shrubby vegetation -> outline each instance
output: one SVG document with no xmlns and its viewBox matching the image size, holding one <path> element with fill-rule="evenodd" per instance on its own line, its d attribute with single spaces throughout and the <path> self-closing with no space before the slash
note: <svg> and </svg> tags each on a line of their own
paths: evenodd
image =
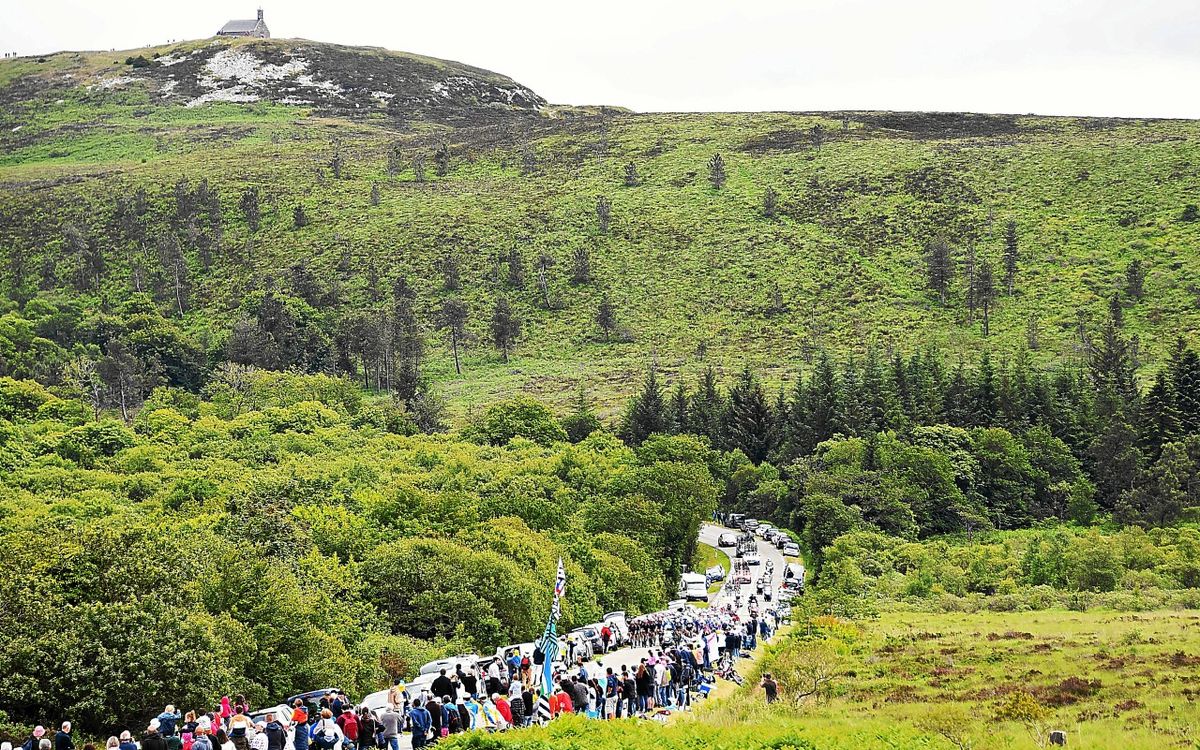
<svg viewBox="0 0 1200 750">
<path fill-rule="evenodd" d="M 563 625 L 594 622 L 607 610 L 648 611 L 662 605 L 668 583 L 692 557 L 699 524 L 713 512 L 719 484 L 702 447 L 690 438 L 658 438 L 635 451 L 601 430 L 572 446 L 554 415 L 528 399 L 494 405 L 467 437 L 418 435 L 405 410 L 364 396 L 357 385 L 320 375 L 288 375 L 245 368 L 228 371 L 206 389 L 207 399 L 167 386 L 153 390 L 130 425 L 28 381 L 0 378 L 0 540 L 6 574 L 0 578 L 0 671 L 6 675 L 5 711 L 13 722 L 69 715 L 85 729 L 137 724 L 165 704 L 206 705 L 215 694 L 244 693 L 257 704 L 318 685 L 339 684 L 356 694 L 378 687 L 385 676 L 410 676 L 421 663 L 438 655 L 531 640 L 545 623 L 557 557 L 566 560 L 568 579 Z"/>
<path fill-rule="evenodd" d="M 981 538 L 952 537 L 916 542 L 874 532 L 855 532 L 839 537 L 823 551 L 824 567 L 814 608 L 859 613 L 862 607 L 909 606 L 921 609 L 964 610 L 988 609 L 999 610 L 1105 607 L 1122 610 L 1146 610 L 1169 605 L 1200 608 L 1200 530 L 1189 528 L 1143 530 L 1133 526 L 1114 533 L 1055 526 L 1048 529 L 987 535 Z"/>
</svg>

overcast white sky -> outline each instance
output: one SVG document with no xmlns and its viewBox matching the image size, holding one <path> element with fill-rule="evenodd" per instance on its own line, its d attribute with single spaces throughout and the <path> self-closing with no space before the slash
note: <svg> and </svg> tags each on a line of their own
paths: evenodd
<svg viewBox="0 0 1200 750">
<path fill-rule="evenodd" d="M 272 36 L 380 46 L 457 60 L 507 74 L 556 103 L 623 105 L 639 111 L 821 110 L 830 109 L 957 110 L 992 112 L 1200 118 L 1200 0 L 725 0 L 593 0 L 441 0 L 373 2 L 362 0 L 269 0 L 263 4 Z M 255 0 L 107 0 L 4 0 L 0 9 L 0 49 L 29 54 L 68 49 L 121 49 L 212 35 L 227 19 L 254 17 Z"/>
</svg>

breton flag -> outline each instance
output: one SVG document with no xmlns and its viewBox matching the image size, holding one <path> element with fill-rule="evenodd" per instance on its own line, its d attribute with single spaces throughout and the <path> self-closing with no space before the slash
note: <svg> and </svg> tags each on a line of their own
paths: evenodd
<svg viewBox="0 0 1200 750">
<path fill-rule="evenodd" d="M 559 648 L 556 625 L 561 613 L 561 599 L 565 589 L 566 576 L 563 562 L 561 557 L 558 562 L 551 613 L 542 636 L 535 645 L 535 650 L 542 652 L 542 672 L 537 714 L 539 720 L 548 722 L 550 715 L 549 696 L 553 687 L 553 663 L 559 654 Z"/>
</svg>

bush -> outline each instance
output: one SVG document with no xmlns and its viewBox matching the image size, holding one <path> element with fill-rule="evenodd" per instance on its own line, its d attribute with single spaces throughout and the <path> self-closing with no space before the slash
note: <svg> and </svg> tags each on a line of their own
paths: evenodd
<svg viewBox="0 0 1200 750">
<path fill-rule="evenodd" d="M 567 433 L 549 409 L 544 405 L 528 397 L 519 397 L 498 403 L 488 408 L 481 419 L 463 431 L 464 437 L 478 443 L 503 446 L 516 437 L 522 437 L 543 446 L 567 440 Z"/>
</svg>

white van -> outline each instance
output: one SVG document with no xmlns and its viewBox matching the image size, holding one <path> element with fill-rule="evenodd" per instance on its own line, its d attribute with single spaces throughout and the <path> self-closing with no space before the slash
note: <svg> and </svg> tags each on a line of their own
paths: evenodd
<svg viewBox="0 0 1200 750">
<path fill-rule="evenodd" d="M 704 574 L 688 572 L 682 575 L 680 581 L 678 591 L 678 597 L 690 601 L 708 601 L 707 579 Z"/>
</svg>

